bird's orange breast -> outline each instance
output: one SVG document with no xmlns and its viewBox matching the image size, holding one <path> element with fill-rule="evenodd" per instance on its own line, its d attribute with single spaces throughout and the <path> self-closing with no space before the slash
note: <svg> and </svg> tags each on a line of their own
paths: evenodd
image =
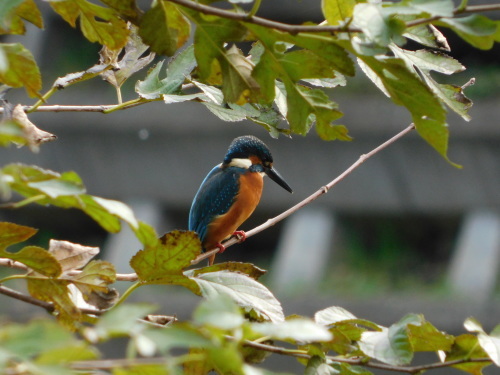
<svg viewBox="0 0 500 375">
<path fill-rule="evenodd" d="M 233 204 L 227 213 L 219 216 L 213 221 L 209 225 L 207 229 L 207 235 L 204 242 L 204 247 L 208 250 L 215 247 L 215 244 L 219 243 L 233 234 L 238 228 L 254 211 L 260 200 L 263 188 L 263 178 L 260 173 L 248 172 L 241 175 L 239 179 L 239 192 Z"/>
</svg>

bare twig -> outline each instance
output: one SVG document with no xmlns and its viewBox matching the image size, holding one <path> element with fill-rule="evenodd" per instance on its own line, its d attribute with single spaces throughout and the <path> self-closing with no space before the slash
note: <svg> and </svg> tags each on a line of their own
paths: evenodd
<svg viewBox="0 0 500 375">
<path fill-rule="evenodd" d="M 314 193 L 286 211 L 251 230 L 245 233 L 247 238 L 252 236 L 274 225 L 310 203 L 322 195 L 327 193 L 331 188 L 341 181 L 368 159 L 410 132 L 416 127 L 412 123 L 411 125 L 371 151 L 366 154 L 360 156 L 358 160 L 354 163 L 346 170 L 336 178 L 326 185 L 322 187 Z M 196 264 L 216 253 L 220 250 L 216 248 L 202 254 L 192 261 L 191 264 Z M 225 242 L 223 246 L 227 247 L 239 242 L 237 238 L 232 238 Z"/>
</svg>

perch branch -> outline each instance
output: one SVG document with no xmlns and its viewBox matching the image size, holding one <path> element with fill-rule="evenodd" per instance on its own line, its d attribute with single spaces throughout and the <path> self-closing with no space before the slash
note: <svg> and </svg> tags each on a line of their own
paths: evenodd
<svg viewBox="0 0 500 375">
<path fill-rule="evenodd" d="M 322 195 L 327 193 L 330 189 L 341 181 L 367 160 L 396 141 L 410 132 L 416 127 L 412 124 L 368 153 L 360 156 L 358 160 L 336 178 L 326 185 L 322 187 L 314 193 L 284 212 L 249 231 L 245 233 L 247 238 L 252 236 L 274 225 L 310 203 Z M 191 264 L 196 264 L 216 253 L 220 250 L 216 248 L 202 254 L 192 261 Z M 239 242 L 237 238 L 232 238 L 225 242 L 223 246 L 227 247 Z"/>
</svg>

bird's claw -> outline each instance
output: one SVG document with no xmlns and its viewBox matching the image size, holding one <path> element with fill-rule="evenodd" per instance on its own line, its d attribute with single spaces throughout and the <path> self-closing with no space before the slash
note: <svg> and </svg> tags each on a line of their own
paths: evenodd
<svg viewBox="0 0 500 375">
<path fill-rule="evenodd" d="M 239 242 L 243 242 L 245 241 L 247 237 L 245 232 L 243 231 L 236 231 L 231 234 L 237 238 Z"/>
<path fill-rule="evenodd" d="M 226 249 L 227 248 L 223 245 L 219 243 L 218 242 L 215 246 L 218 248 L 219 248 L 218 254 L 219 252 L 220 254 L 224 252 Z"/>
</svg>

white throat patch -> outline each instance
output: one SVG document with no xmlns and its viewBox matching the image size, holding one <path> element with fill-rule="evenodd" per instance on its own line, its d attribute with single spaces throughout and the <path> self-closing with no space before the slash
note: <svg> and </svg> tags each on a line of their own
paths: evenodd
<svg viewBox="0 0 500 375">
<path fill-rule="evenodd" d="M 252 161 L 250 159 L 244 158 L 235 158 L 230 161 L 229 166 L 232 166 L 247 169 L 252 165 Z"/>
</svg>

